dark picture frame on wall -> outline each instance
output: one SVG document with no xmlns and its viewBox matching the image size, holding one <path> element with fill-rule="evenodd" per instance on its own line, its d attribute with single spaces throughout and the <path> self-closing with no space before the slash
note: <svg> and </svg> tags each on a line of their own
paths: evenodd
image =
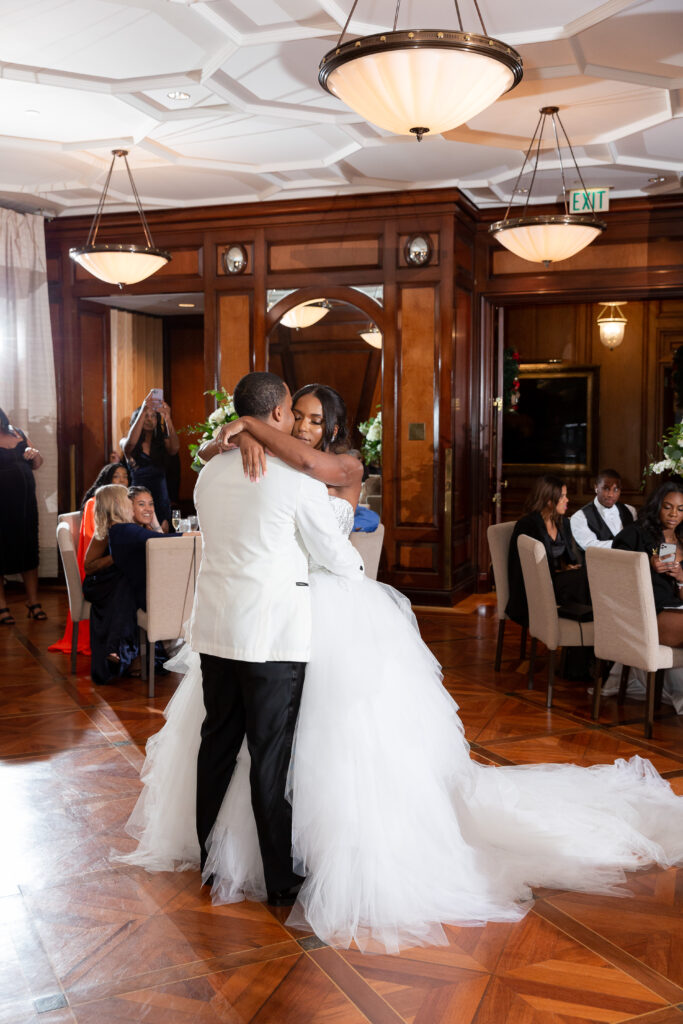
<svg viewBox="0 0 683 1024">
<path fill-rule="evenodd" d="M 520 364 L 519 374 L 519 399 L 514 409 L 505 413 L 503 431 L 503 464 L 506 471 L 528 473 L 593 474 L 597 473 L 599 378 L 599 366 L 570 366 L 554 363 Z"/>
</svg>

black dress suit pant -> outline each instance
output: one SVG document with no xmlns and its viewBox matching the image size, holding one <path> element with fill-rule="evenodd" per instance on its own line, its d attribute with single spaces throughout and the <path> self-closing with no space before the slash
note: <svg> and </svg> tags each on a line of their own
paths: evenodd
<svg viewBox="0 0 683 1024">
<path fill-rule="evenodd" d="M 301 879 L 293 871 L 291 858 L 292 824 L 291 806 L 284 795 L 294 732 L 303 687 L 305 662 L 271 662 L 253 663 L 221 658 L 202 653 L 200 657 L 206 715 L 202 727 L 197 769 L 197 828 L 203 869 L 207 855 L 206 844 L 229 785 L 245 733 L 251 758 L 250 778 L 252 801 L 268 892 L 289 888 Z"/>
</svg>

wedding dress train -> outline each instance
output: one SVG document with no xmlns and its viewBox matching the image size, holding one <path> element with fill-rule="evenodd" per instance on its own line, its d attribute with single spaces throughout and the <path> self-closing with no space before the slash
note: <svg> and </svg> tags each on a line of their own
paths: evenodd
<svg viewBox="0 0 683 1024">
<path fill-rule="evenodd" d="M 408 600 L 391 588 L 366 578 L 352 584 L 314 567 L 310 574 L 313 638 L 287 785 L 293 808 L 293 853 L 296 869 L 307 876 L 289 922 L 308 926 L 328 944 L 394 951 L 409 945 L 445 943 L 442 923 L 465 924 L 519 920 L 529 909 L 532 885 L 601 893 L 613 893 L 626 872 L 653 864 L 666 866 L 683 861 L 683 804 L 648 761 L 639 758 L 588 768 L 573 765 L 487 766 L 472 761 L 455 703 L 443 687 L 440 666 L 421 639 Z M 148 743 L 141 795 L 127 828 L 139 841 L 137 850 L 123 859 L 155 871 L 198 867 L 199 855 L 194 818 L 196 757 L 204 712 L 198 656 L 185 648 L 167 667 L 186 674 L 166 711 L 167 723 Z M 212 897 L 218 903 L 266 896 L 249 788 L 249 755 L 245 743 L 211 837 L 205 875 L 214 874 Z M 341 528 L 349 532 L 354 512 L 347 501 L 331 498 Z"/>
</svg>

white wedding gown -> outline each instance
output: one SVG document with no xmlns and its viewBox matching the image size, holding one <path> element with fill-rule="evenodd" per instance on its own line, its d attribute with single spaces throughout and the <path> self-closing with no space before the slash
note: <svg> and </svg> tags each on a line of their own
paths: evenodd
<svg viewBox="0 0 683 1024">
<path fill-rule="evenodd" d="M 313 634 L 287 787 L 293 808 L 293 852 L 296 868 L 307 877 L 289 921 L 307 925 L 328 944 L 394 951 L 405 946 L 446 942 L 441 923 L 469 924 L 520 919 L 529 908 L 532 885 L 602 893 L 613 892 L 627 871 L 655 863 L 666 866 L 683 861 L 683 802 L 647 761 L 637 757 L 608 766 L 542 765 L 515 767 L 484 766 L 472 760 L 455 704 L 442 685 L 440 667 L 421 639 L 408 601 L 394 589 L 366 578 L 351 583 L 315 567 L 310 574 Z M 166 711 L 166 726 L 149 740 L 142 777 L 144 788 L 127 827 L 140 842 L 136 851 L 123 859 L 155 871 L 198 867 L 199 853 L 195 829 L 196 758 L 204 713 L 199 658 L 186 647 L 168 667 L 187 672 Z M 213 832 L 205 874 L 214 873 L 213 902 L 265 899 L 266 893 L 249 791 L 249 756 L 245 743 Z M 341 529 L 350 532 L 354 512 L 346 500 L 331 498 Z"/>
</svg>

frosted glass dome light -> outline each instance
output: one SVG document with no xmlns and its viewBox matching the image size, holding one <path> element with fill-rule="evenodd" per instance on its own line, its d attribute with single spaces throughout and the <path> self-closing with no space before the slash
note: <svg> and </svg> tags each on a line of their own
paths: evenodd
<svg viewBox="0 0 683 1024">
<path fill-rule="evenodd" d="M 508 206 L 504 218 L 491 224 L 488 230 L 503 246 L 524 260 L 542 263 L 546 265 L 568 259 L 592 243 L 606 228 L 606 224 L 597 218 L 593 205 L 589 203 L 592 214 L 574 214 L 569 212 L 564 166 L 560 149 L 560 135 L 557 128 L 562 132 L 578 178 L 585 194 L 589 195 L 564 126 L 559 116 L 559 107 L 547 106 L 540 109 L 540 116 L 512 191 L 511 196 L 523 191 L 527 193 L 521 216 L 511 216 L 512 200 Z M 544 126 L 549 118 L 552 126 L 558 163 L 561 171 L 562 180 L 563 212 L 558 214 L 526 216 L 538 169 Z M 530 164 L 532 175 L 529 189 L 520 190 L 519 184 L 533 150 L 534 156 Z"/>
<path fill-rule="evenodd" d="M 399 135 L 414 134 L 419 140 L 426 134 L 434 135 L 454 128 L 466 122 L 494 103 L 500 96 L 516 86 L 522 77 L 522 60 L 517 51 L 498 40 L 471 33 L 436 30 L 412 30 L 387 32 L 349 41 L 332 49 L 323 57 L 319 67 L 319 84 L 370 123 Z"/>
<path fill-rule="evenodd" d="M 286 312 L 282 317 L 280 322 L 285 326 L 294 329 L 300 329 L 312 326 L 326 316 L 330 308 L 329 303 L 323 299 L 315 299 L 307 302 L 301 303 Z"/>
</svg>

